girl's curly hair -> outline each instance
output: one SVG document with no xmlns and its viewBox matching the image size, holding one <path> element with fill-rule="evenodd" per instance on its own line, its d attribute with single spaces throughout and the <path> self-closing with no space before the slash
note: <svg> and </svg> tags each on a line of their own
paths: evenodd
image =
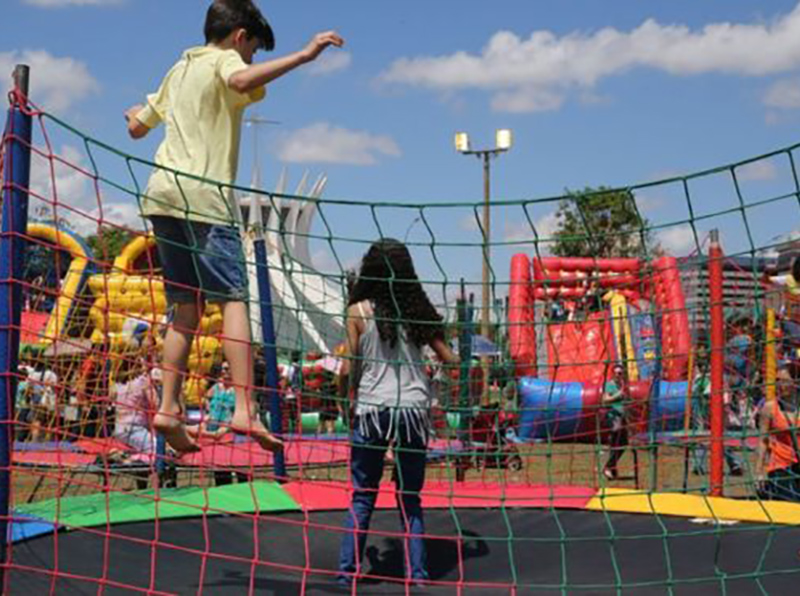
<svg viewBox="0 0 800 596">
<path fill-rule="evenodd" d="M 350 293 L 348 304 L 353 305 L 368 299 L 374 305 L 375 319 L 381 340 L 389 342 L 393 347 L 397 344 L 399 327 L 404 327 L 408 341 L 419 347 L 429 344 L 435 339 L 444 337 L 443 319 L 429 300 L 416 274 L 412 259 L 406 246 L 399 241 L 391 238 L 384 238 L 374 243 L 363 257 L 359 273 Z"/>
</svg>

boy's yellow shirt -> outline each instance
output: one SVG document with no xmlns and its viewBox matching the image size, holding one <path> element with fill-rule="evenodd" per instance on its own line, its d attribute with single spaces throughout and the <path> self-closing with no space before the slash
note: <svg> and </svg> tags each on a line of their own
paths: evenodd
<svg viewBox="0 0 800 596">
<path fill-rule="evenodd" d="M 207 46 L 188 49 L 165 77 L 158 91 L 147 98 L 147 104 L 137 117 L 146 127 L 153 128 L 165 123 L 165 138 L 154 157 L 158 168 L 153 172 L 141 202 L 143 214 L 147 216 L 158 215 L 231 226 L 240 219 L 233 191 L 227 186 L 234 183 L 237 173 L 242 120 L 245 107 L 265 98 L 265 88 L 261 87 L 247 94 L 238 93 L 227 86 L 230 76 L 248 66 L 236 51 Z"/>
</svg>

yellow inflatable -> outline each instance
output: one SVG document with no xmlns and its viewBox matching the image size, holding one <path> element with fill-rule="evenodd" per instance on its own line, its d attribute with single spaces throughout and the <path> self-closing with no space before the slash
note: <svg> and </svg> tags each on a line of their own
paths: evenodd
<svg viewBox="0 0 800 596">
<path fill-rule="evenodd" d="M 167 315 L 167 304 L 163 280 L 157 276 L 145 276 L 132 273 L 136 260 L 154 245 L 154 239 L 149 236 L 137 238 L 128 245 L 116 259 L 111 273 L 94 275 L 89 279 L 88 284 L 95 300 L 90 310 L 90 316 L 93 326 L 91 341 L 96 344 L 108 344 L 113 352 L 122 352 L 129 348 L 132 328 L 139 326 L 147 328 L 147 340 L 160 349 Z M 222 331 L 222 317 L 219 306 L 208 304 L 200 328 L 200 334 L 193 343 L 188 366 L 188 377 L 184 385 L 184 396 L 189 405 L 201 404 L 207 389 L 207 378 L 214 364 L 222 361 L 222 346 L 219 338 Z"/>
</svg>

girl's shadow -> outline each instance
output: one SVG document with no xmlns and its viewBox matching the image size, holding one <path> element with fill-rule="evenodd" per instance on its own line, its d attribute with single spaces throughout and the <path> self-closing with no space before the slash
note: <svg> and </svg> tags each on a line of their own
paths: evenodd
<svg viewBox="0 0 800 596">
<path fill-rule="evenodd" d="M 460 539 L 436 538 L 425 538 L 428 571 L 431 581 L 447 580 L 452 572 L 472 558 L 484 557 L 490 553 L 489 548 L 485 540 L 475 532 L 463 530 Z M 384 577 L 405 578 L 404 562 L 405 558 L 405 550 L 403 541 L 397 538 L 385 539 L 380 545 L 368 546 L 365 553 L 366 570 L 369 575 Z M 382 583 L 377 579 L 363 579 L 362 583 Z M 459 549 L 458 540 L 462 541 Z"/>
</svg>

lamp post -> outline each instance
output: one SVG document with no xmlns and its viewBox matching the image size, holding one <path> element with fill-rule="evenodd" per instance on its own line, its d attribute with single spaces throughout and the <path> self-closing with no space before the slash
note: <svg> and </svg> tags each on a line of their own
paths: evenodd
<svg viewBox="0 0 800 596">
<path fill-rule="evenodd" d="M 464 132 L 458 132 L 455 136 L 455 147 L 458 152 L 464 155 L 473 155 L 482 161 L 484 174 L 484 203 L 482 229 L 483 237 L 482 301 L 481 334 L 490 340 L 490 315 L 491 311 L 490 288 L 490 239 L 491 211 L 490 207 L 491 191 L 491 160 L 510 150 L 513 144 L 513 132 L 508 129 L 498 129 L 495 135 L 495 147 L 491 149 L 475 150 L 471 148 L 469 136 Z M 485 396 L 488 389 L 488 360 L 484 359 L 484 378 Z"/>
</svg>

